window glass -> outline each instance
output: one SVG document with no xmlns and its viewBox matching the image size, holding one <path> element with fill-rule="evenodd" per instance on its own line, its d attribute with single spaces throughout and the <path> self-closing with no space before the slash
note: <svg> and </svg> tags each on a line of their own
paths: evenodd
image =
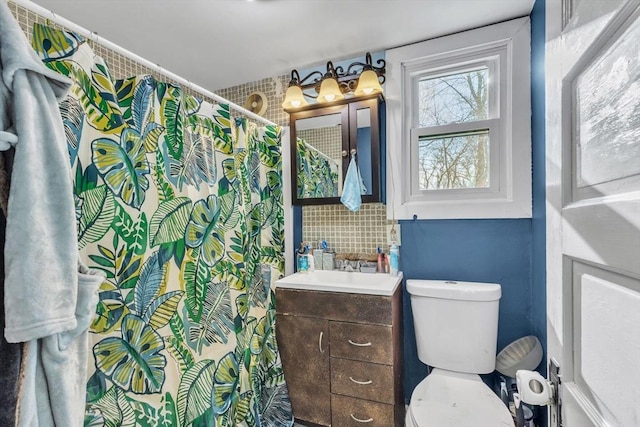
<svg viewBox="0 0 640 427">
<path fill-rule="evenodd" d="M 488 119 L 488 82 L 489 73 L 487 66 L 479 69 L 441 76 L 420 79 L 418 83 L 418 127 L 426 127 Z"/>
<path fill-rule="evenodd" d="M 489 130 L 442 136 L 422 136 L 418 138 L 419 190 L 425 190 L 460 189 L 465 188 L 486 188 L 490 187 L 489 170 Z"/>
</svg>

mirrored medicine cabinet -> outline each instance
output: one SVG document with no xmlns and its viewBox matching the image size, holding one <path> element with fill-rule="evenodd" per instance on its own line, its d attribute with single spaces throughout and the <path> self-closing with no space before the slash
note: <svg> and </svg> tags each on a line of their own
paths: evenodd
<svg viewBox="0 0 640 427">
<path fill-rule="evenodd" d="M 307 106 L 290 112 L 291 142 L 291 159 L 296 163 L 292 170 L 292 200 L 295 205 L 339 204 L 343 183 L 352 155 L 355 155 L 364 186 L 362 202 L 379 202 L 381 198 L 381 183 L 380 162 L 381 154 L 380 131 L 381 127 L 380 116 L 382 96 L 374 95 L 369 97 L 350 98 L 335 102 L 328 106 L 324 104 L 316 104 Z"/>
</svg>

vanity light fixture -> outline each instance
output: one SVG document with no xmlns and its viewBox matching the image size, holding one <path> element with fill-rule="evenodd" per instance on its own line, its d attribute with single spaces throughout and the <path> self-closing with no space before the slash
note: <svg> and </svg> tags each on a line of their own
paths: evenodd
<svg viewBox="0 0 640 427">
<path fill-rule="evenodd" d="M 321 103 L 331 102 L 340 100 L 345 98 L 340 89 L 337 79 L 337 74 L 332 62 L 328 60 L 327 65 L 327 73 L 323 77 L 321 82 L 317 100 Z"/>
<path fill-rule="evenodd" d="M 382 93 L 383 90 L 379 81 L 378 76 L 374 70 L 370 68 L 363 71 L 358 81 L 358 85 L 354 93 L 356 97 L 357 96 L 369 95 L 376 93 Z"/>
<path fill-rule="evenodd" d="M 291 72 L 291 79 L 285 96 L 285 100 L 282 105 L 285 110 L 299 108 L 308 105 L 308 103 L 305 98 L 303 94 L 302 89 L 300 85 L 300 77 L 298 71 L 294 69 Z"/>
<path fill-rule="evenodd" d="M 365 57 L 365 62 L 353 62 L 345 69 L 341 66 L 335 67 L 331 61 L 327 61 L 326 74 L 319 71 L 313 71 L 302 79 L 296 69 L 291 71 L 291 79 L 282 106 L 286 111 L 299 109 L 309 104 L 304 97 L 315 98 L 320 103 L 326 104 L 344 99 L 345 95 L 353 97 L 361 97 L 376 94 L 381 94 L 383 90 L 381 85 L 385 80 L 385 69 L 386 61 L 379 58 L 374 66 L 371 55 L 368 51 Z M 304 91 L 309 89 L 315 89 L 310 93 Z"/>
</svg>

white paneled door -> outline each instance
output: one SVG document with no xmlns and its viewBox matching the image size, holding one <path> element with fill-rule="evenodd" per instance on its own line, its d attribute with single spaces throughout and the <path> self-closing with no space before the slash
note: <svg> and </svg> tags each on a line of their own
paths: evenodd
<svg viewBox="0 0 640 427">
<path fill-rule="evenodd" d="M 640 427 L 640 0 L 546 0 L 546 62 L 547 288 L 548 356 L 560 365 L 561 384 L 560 391 L 561 410 L 558 417 L 552 409 L 549 426 L 558 426 L 559 416 L 564 427 L 613 426 Z"/>
</svg>

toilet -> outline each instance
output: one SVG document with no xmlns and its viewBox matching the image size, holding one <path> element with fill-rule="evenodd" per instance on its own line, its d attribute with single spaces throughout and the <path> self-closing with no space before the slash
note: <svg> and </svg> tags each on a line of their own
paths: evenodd
<svg viewBox="0 0 640 427">
<path fill-rule="evenodd" d="M 500 284 L 467 282 L 424 280 L 407 280 L 407 289 L 410 295 L 418 354 L 420 360 L 434 369 L 413 391 L 405 422 L 405 427 L 493 427 L 514 427 L 514 421 L 508 409 L 502 401 L 481 379 L 479 375 L 493 372 L 495 367 L 498 321 L 498 312 L 501 289 Z"/>
</svg>

